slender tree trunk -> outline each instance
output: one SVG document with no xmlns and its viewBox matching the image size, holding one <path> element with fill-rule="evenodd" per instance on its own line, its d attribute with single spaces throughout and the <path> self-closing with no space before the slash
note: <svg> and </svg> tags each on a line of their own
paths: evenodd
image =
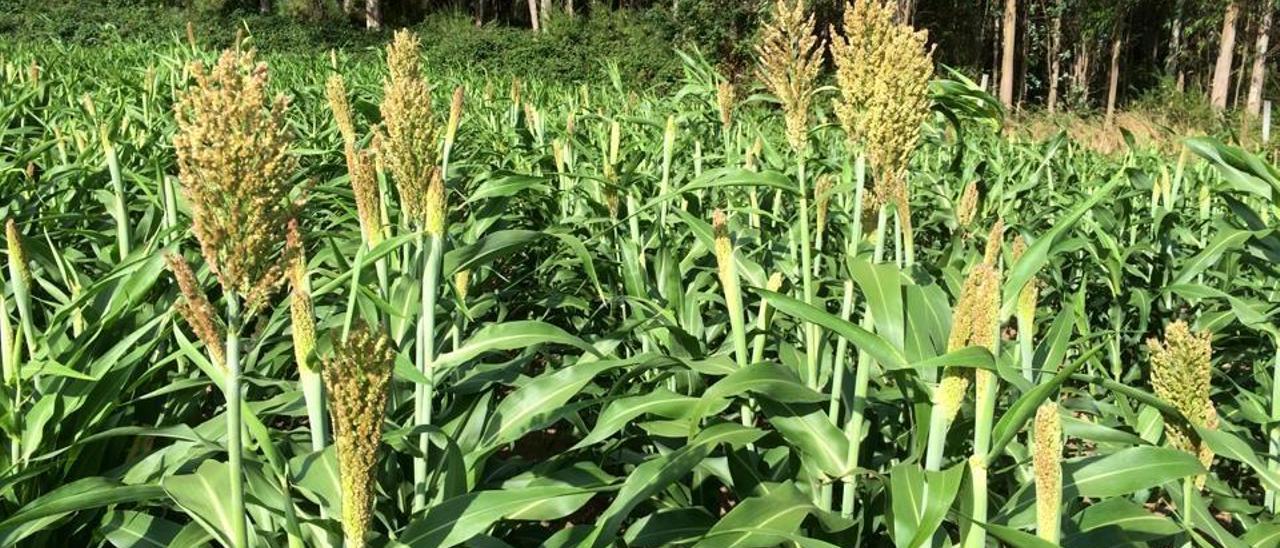
<svg viewBox="0 0 1280 548">
<path fill-rule="evenodd" d="M 566 0 L 565 5 L 565 13 L 572 18 L 575 14 L 574 0 Z"/>
<path fill-rule="evenodd" d="M 369 30 L 379 30 L 382 26 L 381 0 L 366 0 L 366 28 Z"/>
<path fill-rule="evenodd" d="M 548 22 L 548 18 L 550 17 L 552 5 L 551 4 L 551 0 L 541 0 L 541 3 L 539 11 L 539 15 L 541 18 L 541 26 L 544 30 Z"/>
<path fill-rule="evenodd" d="M 1105 125 L 1110 128 L 1114 121 L 1114 116 L 1118 90 L 1120 67 L 1120 58 L 1124 39 L 1121 29 L 1117 28 L 1112 37 L 1107 104 L 1105 119 Z"/>
<path fill-rule="evenodd" d="M 1001 59 L 1000 80 L 1000 99 L 1005 108 L 1011 108 L 1013 104 L 1014 80 L 1015 76 L 1014 67 L 1016 48 L 1017 0 L 1005 0 L 1004 13 L 1002 21 L 1003 47 Z"/>
<path fill-rule="evenodd" d="M 1179 64 L 1182 52 L 1182 39 L 1183 27 L 1182 16 L 1183 0 L 1178 0 L 1176 3 L 1173 18 L 1171 25 L 1171 31 L 1169 47 L 1166 55 L 1165 64 L 1166 73 L 1171 76 L 1179 73 Z"/>
<path fill-rule="evenodd" d="M 900 21 L 906 24 L 911 24 L 914 15 L 916 0 L 898 0 L 898 16 Z"/>
<path fill-rule="evenodd" d="M 259 9 L 260 13 L 265 15 L 271 13 L 271 0 L 259 0 Z"/>
<path fill-rule="evenodd" d="M 1072 70 L 1073 90 L 1073 101 L 1078 101 L 1082 104 L 1087 104 L 1089 99 L 1091 49 L 1087 40 L 1082 42 L 1078 48 L 1078 54 L 1074 62 Z"/>
<path fill-rule="evenodd" d="M 1048 50 L 1049 85 L 1047 104 L 1048 113 L 1052 114 L 1056 112 L 1061 65 L 1060 57 L 1061 37 L 1061 26 L 1062 18 L 1061 7 L 1057 7 L 1052 17 L 1050 33 L 1050 42 Z"/>
<path fill-rule="evenodd" d="M 1236 25 L 1240 10 L 1238 0 L 1232 0 L 1226 8 L 1220 41 L 1219 50 L 1215 67 L 1211 91 L 1211 104 L 1216 109 L 1221 110 L 1226 108 L 1229 91 L 1231 70 L 1235 39 Z"/>
<path fill-rule="evenodd" d="M 1273 15 L 1273 9 L 1268 6 L 1263 8 L 1263 14 L 1258 26 L 1255 44 L 1253 61 L 1246 105 L 1246 109 L 1249 115 L 1256 117 L 1261 113 L 1262 97 L 1269 43 L 1269 36 Z"/>
<path fill-rule="evenodd" d="M 344 14 L 348 17 L 355 17 L 357 14 L 358 8 L 355 0 L 342 0 L 342 10 Z"/>
<path fill-rule="evenodd" d="M 1028 59 L 1031 52 L 1027 32 L 1026 26 L 1016 27 L 1016 40 L 1017 48 L 1019 52 L 1015 60 L 1022 60 L 1017 63 L 1015 86 L 1017 88 L 1016 97 L 1016 106 L 1018 110 L 1022 110 L 1023 104 L 1026 99 L 1028 82 L 1027 73 L 1029 63 Z M 1027 20 L 1030 21 L 1030 14 L 1028 13 Z"/>
<path fill-rule="evenodd" d="M 541 30 L 540 21 L 538 10 L 538 0 L 528 0 L 528 5 L 532 28 L 535 32 L 539 32 Z"/>
</svg>

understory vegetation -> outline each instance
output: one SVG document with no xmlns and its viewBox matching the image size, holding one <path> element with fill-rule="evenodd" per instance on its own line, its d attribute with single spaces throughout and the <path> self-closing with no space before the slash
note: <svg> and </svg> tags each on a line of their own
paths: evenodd
<svg viewBox="0 0 1280 548">
<path fill-rule="evenodd" d="M 1280 487 L 1280 332 L 1277 317 L 1280 175 L 1256 142 L 1189 135 L 1153 143 L 1123 137 L 1105 153 L 1054 128 L 1011 139 L 1001 103 L 964 75 L 936 65 L 925 34 L 895 20 L 887 3 L 859 2 L 825 43 L 802 2 L 778 0 L 742 78 L 729 78 L 695 50 L 673 52 L 670 85 L 654 91 L 643 59 L 581 66 L 526 77 L 432 57 L 429 36 L 402 29 L 383 47 L 256 51 L 261 34 L 212 38 L 197 26 L 159 41 L 0 42 L 0 216 L 6 226 L 0 299 L 0 546 L 759 546 L 1277 546 Z M 572 62 L 531 49 L 527 65 Z"/>
</svg>

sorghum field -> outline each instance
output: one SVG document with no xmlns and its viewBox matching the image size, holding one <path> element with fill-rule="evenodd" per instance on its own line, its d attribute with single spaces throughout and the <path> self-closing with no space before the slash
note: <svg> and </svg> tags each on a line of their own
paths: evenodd
<svg viewBox="0 0 1280 548">
<path fill-rule="evenodd" d="M 1061 135 L 1036 143 L 1005 136 L 1000 104 L 972 81 L 933 64 L 925 35 L 894 21 L 886 4 L 859 1 L 830 43 L 819 43 L 803 7 L 780 0 L 749 78 L 730 83 L 696 53 L 687 54 L 684 86 L 670 93 L 631 88 L 616 68 L 602 64 L 597 83 L 581 86 L 424 71 L 418 36 L 401 31 L 386 50 L 257 56 L 250 35 L 226 52 L 204 47 L 195 32 L 163 47 L 26 45 L 0 48 L 0 214 L 6 223 L 0 326 L 3 360 L 0 545 L 53 546 L 883 546 L 1276 546 L 1280 541 L 1280 397 L 1277 307 L 1280 174 L 1262 154 L 1198 137 L 1101 156 Z M 837 70 L 818 75 L 828 53 Z"/>
</svg>

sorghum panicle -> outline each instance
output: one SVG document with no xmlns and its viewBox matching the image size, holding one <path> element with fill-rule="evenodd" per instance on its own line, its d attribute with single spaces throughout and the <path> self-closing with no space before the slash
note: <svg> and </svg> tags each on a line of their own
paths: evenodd
<svg viewBox="0 0 1280 548">
<path fill-rule="evenodd" d="M 1202 441 L 1194 427 L 1215 429 L 1219 420 L 1210 397 L 1212 365 L 1211 360 L 1211 335 L 1207 331 L 1193 333 L 1184 321 L 1179 320 L 1166 327 L 1164 340 L 1148 339 L 1150 353 L 1150 381 L 1157 396 L 1175 406 L 1191 424 L 1187 424 L 1179 420 L 1166 420 L 1166 436 L 1173 447 L 1197 456 L 1206 467 L 1212 464 L 1213 453 Z M 1196 482 L 1202 486 L 1204 479 L 1200 476 Z"/>
<path fill-rule="evenodd" d="M 198 61 L 191 66 L 195 84 L 180 94 L 175 108 L 178 130 L 174 138 L 181 185 L 191 208 L 194 230 L 208 266 L 226 290 L 245 296 L 250 311 L 260 306 L 281 278 L 284 243 L 282 237 L 296 208 L 289 195 L 294 186 L 292 179 L 297 170 L 296 158 L 289 153 L 292 138 L 284 116 L 289 102 L 283 95 L 270 102 L 267 97 L 268 76 L 265 64 L 254 63 L 254 52 L 228 50 L 209 71 Z"/>
<path fill-rule="evenodd" d="M 199 285 L 195 274 L 184 257 L 177 253 L 169 253 L 164 257 L 178 284 L 183 299 L 176 302 L 174 306 L 200 341 L 204 343 L 214 362 L 214 367 L 225 368 L 226 364 L 222 330 L 217 320 L 218 316 Z"/>
<path fill-rule="evenodd" d="M 804 0 L 775 0 L 773 11 L 773 20 L 761 30 L 761 40 L 757 50 L 761 65 L 758 70 L 758 77 L 775 97 L 782 103 L 788 142 L 794 151 L 801 152 L 806 149 L 810 107 L 816 79 L 822 63 L 819 45 L 813 31 L 815 25 L 813 15 L 806 15 L 806 6 Z"/>
<path fill-rule="evenodd" d="M 345 340 L 336 340 L 332 356 L 324 360 L 322 373 L 328 394 L 338 460 L 342 507 L 342 523 L 348 546 L 364 546 L 371 526 L 375 487 L 374 469 L 376 464 L 395 353 L 387 336 L 362 325 L 353 328 Z"/>
<path fill-rule="evenodd" d="M 296 221 L 290 224 L 287 236 L 287 245 L 296 250 L 293 254 L 292 264 L 289 270 L 289 277 L 291 293 L 290 306 L 294 352 L 297 365 L 303 371 L 311 371 L 311 356 L 315 346 L 315 326 L 314 311 L 309 288 L 305 251 L 303 246 L 301 233 Z"/>
<path fill-rule="evenodd" d="M 971 346 L 989 348 L 993 345 L 998 324 L 1000 276 L 993 266 L 983 261 L 974 265 L 963 287 L 953 313 L 951 333 L 948 342 L 948 352 Z M 934 397 L 950 423 L 959 411 L 974 373 L 971 368 L 947 367 Z M 979 370 L 978 383 L 985 383 L 991 371 Z"/>
<path fill-rule="evenodd" d="M 406 29 L 396 32 L 387 49 L 388 78 L 384 80 L 384 97 L 381 106 L 383 133 L 380 146 L 399 193 L 402 208 L 407 217 L 419 223 L 426 223 L 426 195 L 436 163 L 435 150 L 438 131 L 430 105 L 430 89 L 422 73 L 419 58 L 420 42 L 416 35 Z"/>
<path fill-rule="evenodd" d="M 1056 543 L 1061 518 L 1062 484 L 1062 471 L 1061 466 L 1063 445 L 1061 420 L 1057 403 L 1048 400 L 1038 408 L 1035 416 L 1033 439 L 1034 443 L 1033 462 L 1035 477 L 1037 520 L 1037 533 L 1043 539 Z"/>
</svg>

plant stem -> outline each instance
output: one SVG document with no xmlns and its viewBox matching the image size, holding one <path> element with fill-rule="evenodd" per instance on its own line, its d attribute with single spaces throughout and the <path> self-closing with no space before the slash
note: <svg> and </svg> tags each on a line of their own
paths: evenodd
<svg viewBox="0 0 1280 548">
<path fill-rule="evenodd" d="M 812 260 L 808 208 L 808 192 L 805 177 L 805 156 L 802 151 L 798 155 L 797 170 L 797 178 L 799 194 L 799 216 L 800 226 L 799 243 L 801 254 L 801 268 L 803 296 L 806 304 L 813 305 L 814 295 L 812 275 Z M 806 323 L 806 338 L 805 351 L 807 362 L 806 381 L 811 388 L 818 388 L 818 332 L 817 325 L 813 323 Z"/>
<path fill-rule="evenodd" d="M 434 316 L 442 255 L 443 237 L 439 234 L 430 234 L 429 238 L 427 252 L 422 279 L 422 305 L 419 322 L 419 341 L 421 349 L 419 370 L 428 381 L 427 385 L 416 385 L 415 390 L 415 426 L 431 425 L 432 403 L 434 396 L 434 363 L 435 355 L 434 344 L 435 320 Z M 427 467 L 426 456 L 430 447 L 429 435 L 422 433 L 419 438 L 419 449 L 423 457 L 414 458 L 414 489 L 413 510 L 419 511 L 425 508 L 427 484 Z"/>
<path fill-rule="evenodd" d="M 113 209 L 112 214 L 115 218 L 119 257 L 122 261 L 129 255 L 131 235 L 122 177 L 116 150 L 110 141 L 105 126 L 99 126 L 99 132 L 109 173 L 111 178 L 114 197 Z"/>
<path fill-rule="evenodd" d="M 1274 472 L 1280 472 L 1280 461 L 1276 461 L 1280 453 L 1280 426 L 1276 426 L 1280 420 L 1280 337 L 1276 338 L 1275 362 L 1272 374 L 1272 390 L 1270 416 L 1273 425 L 1269 432 L 1270 457 L 1268 467 Z M 1275 514 L 1277 505 L 1276 503 L 1277 493 L 1270 489 L 1266 489 L 1266 505 L 1269 511 Z"/>
<path fill-rule="evenodd" d="M 242 457 L 242 425 L 241 408 L 242 402 L 240 382 L 241 376 L 239 356 L 240 352 L 239 331 L 241 323 L 240 306 L 237 295 L 229 290 L 226 294 L 226 368 L 225 393 L 227 404 L 227 450 L 229 455 L 231 520 L 232 529 L 230 535 L 234 548 L 244 548 L 248 546 L 247 533 L 247 516 L 244 503 Z"/>
</svg>

